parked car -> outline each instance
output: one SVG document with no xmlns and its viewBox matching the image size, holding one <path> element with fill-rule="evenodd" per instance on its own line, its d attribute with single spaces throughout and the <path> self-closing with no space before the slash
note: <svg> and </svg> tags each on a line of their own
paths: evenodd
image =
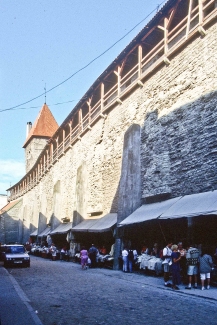
<svg viewBox="0 0 217 325">
<path fill-rule="evenodd" d="M 4 262 L 4 267 L 17 266 L 21 266 L 30 267 L 30 258 L 24 246 L 19 244 L 13 244 L 9 245 L 5 245 L 3 246 L 2 259 Z"/>
</svg>

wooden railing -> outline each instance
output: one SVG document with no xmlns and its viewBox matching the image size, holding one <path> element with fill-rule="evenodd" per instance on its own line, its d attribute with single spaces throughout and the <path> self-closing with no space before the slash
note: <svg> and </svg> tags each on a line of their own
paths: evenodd
<svg viewBox="0 0 217 325">
<path fill-rule="evenodd" d="M 198 31 L 198 26 L 204 26 L 217 16 L 217 0 L 203 0 L 201 8 L 199 5 L 189 12 L 187 16 L 174 27 L 171 31 L 167 31 L 167 42 L 165 42 L 165 35 L 163 35 L 161 40 L 144 56 L 140 59 L 142 60 L 136 64 L 124 75 L 120 77 L 119 82 L 117 81 L 105 94 L 101 94 L 102 98 L 99 99 L 89 111 L 74 128 L 70 129 L 70 132 L 61 143 L 59 143 L 53 152 L 49 152 L 49 157 L 47 157 L 47 151 L 43 151 L 33 167 L 23 179 L 12 188 L 10 190 L 10 195 L 7 200 L 14 200 L 33 188 L 46 173 L 49 168 L 58 161 L 59 157 L 67 151 L 73 143 L 79 139 L 82 135 L 96 120 L 99 116 L 103 116 L 102 114 L 122 96 L 136 87 L 139 80 L 144 78 L 160 64 L 164 62 L 165 57 L 169 57 L 178 47 L 184 45 L 187 40 Z M 48 159 L 43 159 L 45 155 Z M 32 178 L 32 174 L 37 175 Z M 41 167 L 38 169 L 39 162 Z M 29 176 L 31 173 L 31 181 Z"/>
</svg>

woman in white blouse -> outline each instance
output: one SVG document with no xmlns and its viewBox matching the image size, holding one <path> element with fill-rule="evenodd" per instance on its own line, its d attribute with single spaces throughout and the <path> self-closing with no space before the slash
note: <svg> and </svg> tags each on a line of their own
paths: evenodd
<svg viewBox="0 0 217 325">
<path fill-rule="evenodd" d="M 128 261 L 128 252 L 125 246 L 124 249 L 122 251 L 123 267 L 123 272 L 127 272 L 128 270 L 127 271 Z"/>
</svg>

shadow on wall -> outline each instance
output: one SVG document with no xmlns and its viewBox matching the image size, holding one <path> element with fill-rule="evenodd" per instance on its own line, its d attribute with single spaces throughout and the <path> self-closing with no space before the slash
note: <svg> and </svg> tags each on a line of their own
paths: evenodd
<svg viewBox="0 0 217 325">
<path fill-rule="evenodd" d="M 141 205 L 141 174 L 140 151 L 140 139 L 141 133 L 140 126 L 134 123 L 126 132 L 124 136 L 123 153 L 122 160 L 121 175 L 117 190 L 111 208 L 111 212 L 117 212 L 117 223 L 121 222 L 124 219 Z M 120 233 L 121 229 L 116 232 L 115 247 L 115 251 L 114 268 L 117 269 L 119 268 L 118 258 L 120 254 L 121 248 L 121 240 L 122 236 Z"/>
<path fill-rule="evenodd" d="M 171 111 L 171 106 L 160 110 L 160 115 L 157 109 L 146 115 L 144 123 L 141 129 L 138 125 L 132 125 L 127 131 L 124 138 L 122 165 L 120 181 L 111 207 L 111 212 L 118 212 L 118 223 L 127 217 L 143 203 L 150 203 L 182 195 L 187 195 L 209 191 L 217 189 L 217 152 L 216 148 L 217 128 L 217 92 L 210 92 L 194 101 L 178 107 Z M 116 248 L 120 249 L 120 243 L 117 243 L 120 237 L 120 233 L 116 238 Z"/>
<path fill-rule="evenodd" d="M 46 216 L 40 212 L 39 212 L 38 227 L 38 234 L 39 234 L 46 229 L 48 223 L 47 220 Z"/>
<path fill-rule="evenodd" d="M 212 92 L 198 98 L 195 102 L 190 102 L 168 113 L 168 109 L 161 110 L 161 117 L 157 110 L 147 114 L 141 130 L 139 125 L 132 125 L 125 134 L 124 139 L 122 164 L 120 181 L 111 207 L 111 212 L 118 212 L 118 222 L 122 221 L 143 203 L 150 203 L 182 195 L 186 195 L 210 191 L 217 189 L 217 152 L 216 148 L 217 128 L 217 92 Z"/>
<path fill-rule="evenodd" d="M 73 212 L 73 216 L 72 227 L 76 226 L 77 225 L 83 221 L 84 221 L 84 219 L 80 214 L 78 211 L 74 210 Z"/>
<path fill-rule="evenodd" d="M 157 110 L 147 115 L 141 131 L 141 155 L 142 199 L 144 200 L 164 194 L 168 194 L 173 197 L 209 191 L 217 189 L 217 153 L 216 148 L 217 126 L 217 92 L 212 92 L 201 97 L 168 113 L 165 108 L 164 115 L 159 116 Z"/>
<path fill-rule="evenodd" d="M 124 136 L 123 151 L 122 160 L 121 175 L 116 193 L 112 203 L 111 209 L 110 213 L 114 212 L 118 213 L 118 223 L 127 217 L 131 213 L 141 205 L 141 175 L 140 152 L 140 137 L 141 135 L 140 126 L 134 123 L 126 132 Z"/>
<path fill-rule="evenodd" d="M 51 226 L 51 231 L 52 231 L 56 228 L 61 224 L 61 221 L 56 217 L 54 213 L 53 213 L 50 218 L 48 224 L 49 222 L 50 228 Z"/>
</svg>

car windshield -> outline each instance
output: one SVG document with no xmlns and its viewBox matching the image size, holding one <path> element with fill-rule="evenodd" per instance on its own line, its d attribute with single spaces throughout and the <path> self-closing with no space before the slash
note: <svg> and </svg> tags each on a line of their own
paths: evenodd
<svg viewBox="0 0 217 325">
<path fill-rule="evenodd" d="M 26 252 L 25 251 L 25 250 L 23 246 L 10 246 L 12 247 L 7 247 L 6 253 L 17 254 Z"/>
</svg>

